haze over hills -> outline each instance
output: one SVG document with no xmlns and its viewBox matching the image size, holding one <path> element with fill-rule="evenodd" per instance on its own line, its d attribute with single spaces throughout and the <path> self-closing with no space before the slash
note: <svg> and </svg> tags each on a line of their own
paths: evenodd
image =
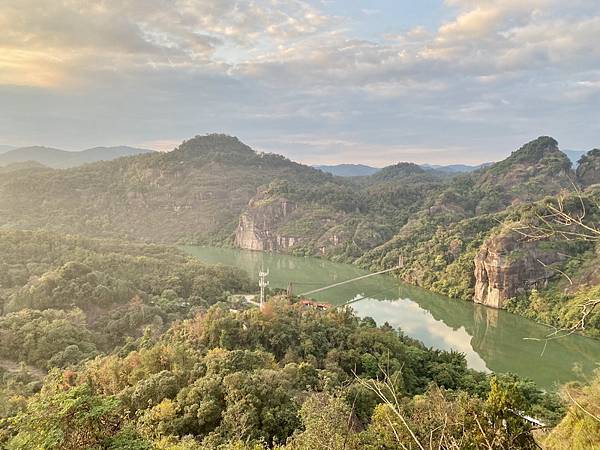
<svg viewBox="0 0 600 450">
<path fill-rule="evenodd" d="M 0 166 L 0 173 L 5 173 L 22 170 L 39 169 L 47 169 L 48 167 L 38 162 L 34 161 L 26 161 L 24 162 L 18 162 L 9 164 L 5 166 Z"/>
<path fill-rule="evenodd" d="M 336 176 L 348 177 L 359 176 L 368 176 L 374 174 L 381 169 L 361 164 L 339 164 L 337 165 L 318 165 L 312 166 L 324 172 L 326 172 Z"/>
<path fill-rule="evenodd" d="M 2 154 L 15 149 L 16 147 L 8 145 L 0 145 L 0 154 Z"/>
<path fill-rule="evenodd" d="M 467 173 L 487 167 L 493 164 L 492 162 L 476 165 L 457 164 L 447 165 L 442 165 L 422 164 L 421 167 L 425 168 L 439 171 L 450 174 Z"/>
<path fill-rule="evenodd" d="M 4 166 L 15 163 L 23 163 L 29 161 L 33 161 L 52 168 L 68 168 L 99 161 L 107 161 L 126 156 L 131 156 L 153 152 L 153 150 L 130 147 L 126 146 L 106 147 L 97 147 L 79 151 L 67 151 L 54 148 L 39 146 L 31 146 L 33 147 L 11 148 L 0 154 L 0 166 Z"/>
<path fill-rule="evenodd" d="M 78 151 L 70 151 L 42 146 L 18 147 L 7 145 L 0 145 L 0 167 L 15 163 L 36 162 L 48 167 L 57 168 L 69 168 L 88 163 L 100 161 L 108 161 L 121 157 L 153 152 L 155 150 L 125 146 L 103 147 L 96 147 Z M 334 165 L 315 165 L 314 168 L 333 175 L 343 177 L 354 177 L 371 176 L 383 168 L 359 164 L 336 164 Z M 423 168 L 449 174 L 468 173 L 494 164 L 490 162 L 478 165 L 458 164 L 443 165 L 429 164 L 420 164 Z M 563 150 L 576 168 L 578 160 L 587 152 L 583 151 Z"/>
<path fill-rule="evenodd" d="M 340 164 L 338 165 L 317 165 L 313 167 L 336 176 L 348 177 L 365 176 L 372 175 L 383 169 L 360 164 Z M 468 173 L 490 165 L 492 162 L 479 165 L 467 165 L 463 164 L 445 165 L 441 165 L 421 164 L 420 166 L 426 169 L 433 170 L 449 174 Z"/>
</svg>

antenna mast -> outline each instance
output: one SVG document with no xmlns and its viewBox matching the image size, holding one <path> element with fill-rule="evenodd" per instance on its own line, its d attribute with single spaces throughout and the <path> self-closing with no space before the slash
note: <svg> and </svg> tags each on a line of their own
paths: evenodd
<svg viewBox="0 0 600 450">
<path fill-rule="evenodd" d="M 260 305 L 261 309 L 263 307 L 264 299 L 264 294 L 265 288 L 269 285 L 269 281 L 266 280 L 266 278 L 269 274 L 269 270 L 268 268 L 266 272 L 265 273 L 262 269 L 259 273 L 259 277 L 260 297 Z"/>
</svg>

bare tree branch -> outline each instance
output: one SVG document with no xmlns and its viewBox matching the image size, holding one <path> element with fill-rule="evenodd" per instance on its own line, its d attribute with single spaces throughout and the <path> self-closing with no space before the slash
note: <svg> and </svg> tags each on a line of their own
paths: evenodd
<svg viewBox="0 0 600 450">
<path fill-rule="evenodd" d="M 600 211 L 600 205 L 594 199 L 589 196 L 584 199 L 584 195 L 577 185 L 573 184 L 573 190 L 579 205 L 575 208 L 567 208 L 565 195 L 559 195 L 553 200 L 544 205 L 545 212 L 537 212 L 534 221 L 513 226 L 510 228 L 519 234 L 527 241 L 554 240 L 589 242 L 600 242 L 600 225 L 593 223 L 593 214 L 591 220 L 588 208 L 586 204 L 586 200 Z M 557 339 L 585 330 L 588 319 L 600 303 L 600 299 L 589 299 L 580 305 L 581 313 L 579 320 L 569 327 L 557 328 L 543 339 L 524 338 L 530 340 L 547 341 Z M 549 266 L 539 259 L 536 259 L 541 265 L 560 274 L 567 279 L 570 285 L 574 285 L 572 278 L 565 272 L 557 268 Z"/>
<path fill-rule="evenodd" d="M 380 385 L 379 382 L 367 381 L 359 377 L 354 373 L 355 377 L 360 384 L 373 392 L 383 401 L 400 420 L 409 433 L 411 437 L 421 450 L 425 450 L 425 449 L 416 436 L 405 419 L 400 410 L 400 405 L 396 390 L 387 372 L 382 370 L 384 374 L 384 379 L 383 384 L 391 395 L 391 398 L 386 394 Z M 399 437 L 395 429 L 393 430 L 398 440 Z"/>
<path fill-rule="evenodd" d="M 571 401 L 579 408 L 585 413 L 597 421 L 600 422 L 600 417 L 599 417 L 585 409 L 571 394 L 567 388 L 566 392 Z"/>
</svg>

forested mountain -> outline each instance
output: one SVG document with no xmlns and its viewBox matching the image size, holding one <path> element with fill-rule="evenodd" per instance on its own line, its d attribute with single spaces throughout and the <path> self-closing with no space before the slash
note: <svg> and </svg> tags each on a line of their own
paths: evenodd
<svg viewBox="0 0 600 450">
<path fill-rule="evenodd" d="M 184 143 L 176 150 L 165 154 L 157 153 L 115 160 L 62 171 L 48 171 L 44 173 L 19 173 L 1 180 L 0 210 L 5 211 L 4 224 L 28 227 L 47 227 L 91 235 L 119 235 L 137 239 L 168 242 L 203 240 L 233 234 L 240 214 L 260 187 L 269 185 L 274 179 L 284 179 L 291 187 L 315 198 L 326 197 L 328 203 L 352 202 L 351 187 L 318 170 L 297 164 L 277 155 L 258 154 L 234 138 L 218 135 L 194 138 Z"/>
<path fill-rule="evenodd" d="M 19 228 L 42 228 L 71 233 L 167 243 L 219 243 L 254 249 L 323 256 L 337 261 L 354 262 L 370 269 L 391 268 L 402 255 L 405 263 L 400 275 L 404 280 L 447 295 L 515 311 L 555 325 L 566 325 L 573 317 L 574 300 L 594 286 L 594 245 L 567 246 L 545 239 L 529 244 L 510 230 L 535 220 L 550 196 L 565 195 L 576 201 L 581 194 L 591 206 L 599 195 L 594 185 L 597 181 L 597 151 L 589 152 L 576 172 L 554 139 L 542 136 L 513 152 L 507 159 L 475 171 L 450 177 L 410 163 L 397 163 L 366 177 L 342 178 L 293 162 L 278 155 L 257 153 L 236 139 L 222 134 L 191 138 L 172 152 L 141 155 L 59 171 L 44 169 L 12 171 L 0 179 L 1 226 Z M 559 272 L 566 271 L 581 283 L 558 295 L 555 287 L 561 283 Z M 553 298 L 545 312 L 533 307 L 531 294 Z M 596 334 L 600 328 L 594 318 L 587 332 Z M 590 212 L 585 218 L 593 224 L 596 219 Z M 582 262 L 574 265 L 572 257 Z"/>
<path fill-rule="evenodd" d="M 258 154 L 234 138 L 220 135 L 211 135 L 188 140 L 171 153 L 145 155 L 90 165 L 59 172 L 16 173 L 0 181 L 0 209 L 5 213 L 3 220 L 5 225 L 48 228 L 91 235 L 114 235 L 161 242 L 226 241 L 233 235 L 242 212 L 255 213 L 248 205 L 253 196 L 264 200 L 251 203 L 265 216 L 277 216 L 280 211 L 260 211 L 264 206 L 272 208 L 283 200 L 290 205 L 291 215 L 282 222 L 267 217 L 267 225 L 282 230 L 267 230 L 271 236 L 287 234 L 295 241 L 294 252 L 340 254 L 345 258 L 358 256 L 362 252 L 386 241 L 427 198 L 423 194 L 442 184 L 442 178 L 408 163 L 409 170 L 404 170 L 402 165 L 390 167 L 360 181 L 341 179 L 272 154 Z M 286 249 L 288 245 L 278 245 L 276 249 Z M 352 248 L 346 246 L 350 240 L 355 244 Z"/>
<path fill-rule="evenodd" d="M 152 152 L 152 150 L 135 148 L 126 146 L 110 147 L 97 147 L 79 151 L 66 151 L 53 148 L 38 146 L 31 146 L 33 147 L 11 148 L 4 152 L 0 152 L 0 166 L 4 166 L 17 163 L 24 163 L 30 161 L 36 162 L 49 167 L 56 168 L 68 168 L 99 161 L 107 161 L 126 156 L 130 156 Z"/>
<path fill-rule="evenodd" d="M 452 297 L 480 302 L 492 307 L 507 308 L 534 319 L 560 327 L 572 325 L 577 319 L 581 299 L 594 294 L 599 280 L 597 270 L 600 259 L 594 242 L 573 244 L 565 241 L 562 236 L 541 236 L 532 242 L 514 230 L 539 226 L 541 217 L 549 214 L 548 207 L 555 195 L 561 194 L 561 204 L 576 216 L 581 214 L 585 204 L 584 225 L 597 228 L 600 218 L 597 206 L 600 194 L 597 189 L 589 188 L 581 193 L 577 191 L 577 179 L 567 157 L 559 151 L 556 141 L 547 137 L 542 137 L 522 147 L 505 160 L 471 174 L 454 178 L 440 192 L 432 194 L 426 208 L 413 216 L 392 239 L 362 256 L 357 262 L 373 269 L 393 266 L 401 254 L 405 258 L 401 276 L 404 280 Z M 596 335 L 600 334 L 600 316 L 597 312 L 590 317 L 586 332 Z M 579 281 L 563 291 L 566 280 L 561 273 Z"/>
</svg>

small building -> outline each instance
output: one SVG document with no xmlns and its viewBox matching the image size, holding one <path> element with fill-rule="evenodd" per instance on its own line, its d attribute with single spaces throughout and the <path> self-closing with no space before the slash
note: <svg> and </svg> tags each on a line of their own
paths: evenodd
<svg viewBox="0 0 600 450">
<path fill-rule="evenodd" d="M 299 302 L 300 305 L 305 308 L 312 308 L 320 310 L 325 310 L 329 309 L 333 306 L 332 305 L 327 303 L 321 303 L 314 301 L 306 299 L 301 299 Z"/>
</svg>

